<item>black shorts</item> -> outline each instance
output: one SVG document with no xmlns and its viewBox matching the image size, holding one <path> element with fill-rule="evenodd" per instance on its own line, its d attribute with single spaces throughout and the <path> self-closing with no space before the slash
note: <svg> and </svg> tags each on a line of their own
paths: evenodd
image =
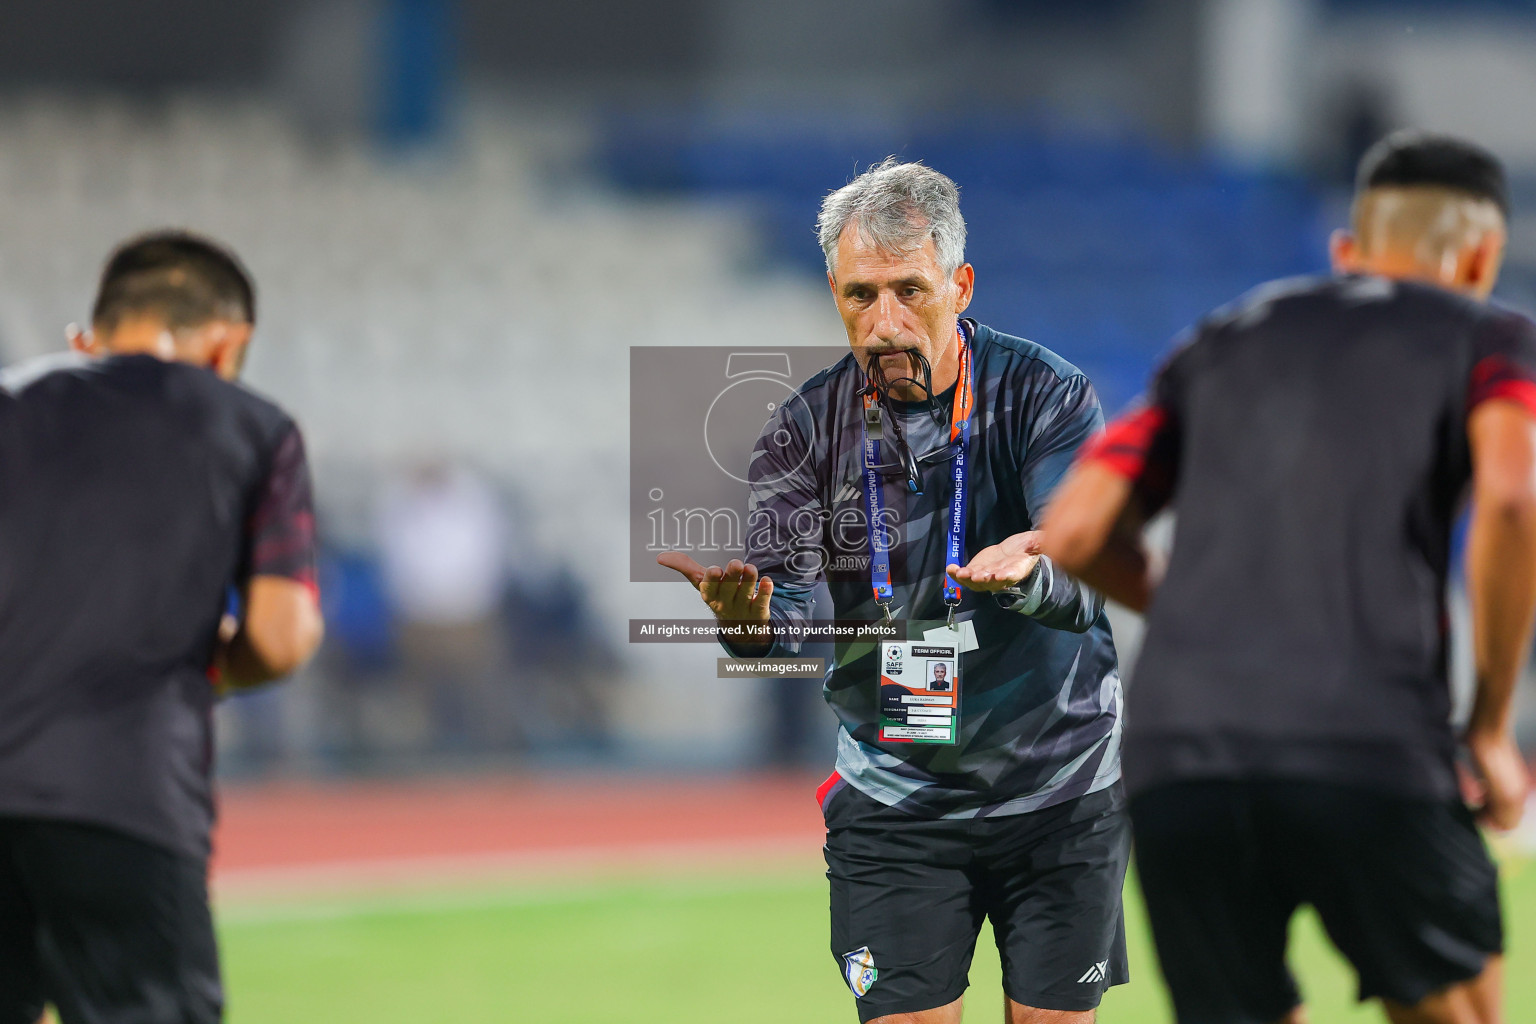
<svg viewBox="0 0 1536 1024">
<path fill-rule="evenodd" d="M 1005 994 L 1016 1002 L 1039 1008 L 1074 1011 L 1096 1008 L 1107 987 L 1128 981 L 1121 898 L 1130 840 L 1119 786 L 1035 812 L 974 819 L 926 819 L 890 808 L 843 783 L 823 805 L 828 831 L 825 850 L 831 894 L 831 948 L 839 970 L 855 995 L 861 1022 L 886 1014 L 918 1011 L 945 1005 L 962 996 L 982 921 L 990 918 L 1001 958 Z"/>
<path fill-rule="evenodd" d="M 1330 938 L 1359 973 L 1359 999 L 1382 998 L 1410 1006 L 1445 986 L 1475 977 L 1503 942 L 1496 872 L 1470 814 L 1462 804 L 1411 800 L 1354 788 L 1302 781 L 1210 782 L 1170 784 L 1137 795 L 1131 803 L 1137 863 L 1161 965 L 1181 1024 L 1270 1024 L 1301 1001 L 1285 960 L 1288 921 L 1302 903 L 1315 907 Z"/>
<path fill-rule="evenodd" d="M 221 1019 L 223 1003 L 214 932 L 207 899 L 206 863 L 105 828 L 62 822 L 0 817 L 0 1024 L 35 1024 L 46 1002 L 55 1005 L 64 1024 L 211 1024 Z"/>
</svg>

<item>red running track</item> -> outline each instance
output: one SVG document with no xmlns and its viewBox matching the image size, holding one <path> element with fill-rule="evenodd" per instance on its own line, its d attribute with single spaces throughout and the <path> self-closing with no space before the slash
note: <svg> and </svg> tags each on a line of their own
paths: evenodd
<svg viewBox="0 0 1536 1024">
<path fill-rule="evenodd" d="M 322 888 L 491 873 L 519 875 L 629 864 L 777 858 L 812 859 L 818 854 L 825 832 L 814 794 L 819 779 L 796 776 L 726 778 L 628 777 L 556 778 L 514 776 L 466 780 L 234 786 L 224 789 L 215 841 L 214 878 L 220 889 Z"/>
</svg>

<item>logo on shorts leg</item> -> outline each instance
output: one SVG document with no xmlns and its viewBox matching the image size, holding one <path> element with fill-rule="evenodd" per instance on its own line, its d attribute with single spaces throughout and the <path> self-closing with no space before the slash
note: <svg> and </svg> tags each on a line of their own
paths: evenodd
<svg viewBox="0 0 1536 1024">
<path fill-rule="evenodd" d="M 877 981 L 878 972 L 869 948 L 865 946 L 853 951 L 843 954 L 845 978 L 855 997 L 863 997 Z"/>
<path fill-rule="evenodd" d="M 1093 965 L 1083 976 L 1078 979 L 1079 984 L 1105 982 L 1108 977 L 1108 959 Z"/>
</svg>

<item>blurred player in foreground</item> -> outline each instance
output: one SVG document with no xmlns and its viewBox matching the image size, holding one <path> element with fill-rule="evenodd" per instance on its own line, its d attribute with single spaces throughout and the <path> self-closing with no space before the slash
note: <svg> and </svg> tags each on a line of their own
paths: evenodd
<svg viewBox="0 0 1536 1024">
<path fill-rule="evenodd" d="M 205 240 L 171 232 L 131 241 L 114 253 L 104 270 L 89 332 L 74 332 L 72 352 L 0 377 L 0 1024 L 33 1024 L 50 1001 L 66 1024 L 200 1024 L 221 1019 L 223 998 L 206 886 L 211 824 L 214 684 L 238 688 L 279 678 L 297 669 L 314 651 L 323 633 L 314 582 L 314 540 L 309 477 L 298 427 L 281 409 L 234 383 L 255 322 L 252 285 L 234 257 Z M 238 626 L 220 627 L 231 587 L 240 594 Z"/>
<path fill-rule="evenodd" d="M 1115 423 L 1084 455 L 1047 515 L 1045 549 L 1070 571 L 1148 616 L 1147 636 L 1130 695 L 1125 759 L 1137 859 L 1162 966 L 1181 1024 L 1266 1024 L 1306 1019 L 1285 959 L 1287 924 L 1300 903 L 1313 904 L 1333 941 L 1357 969 L 1361 999 L 1379 998 L 1393 1022 L 1500 1022 L 1502 929 L 1495 870 L 1458 788 L 1447 667 L 1446 589 L 1453 521 L 1470 483 L 1472 515 L 1467 561 L 1476 650 L 1476 696 L 1464 740 L 1481 784 L 1480 817 L 1498 829 L 1517 825 L 1528 794 L 1527 772 L 1513 738 L 1511 705 L 1536 613 L 1536 324 L 1487 302 L 1505 246 L 1507 189 L 1499 162 L 1481 149 L 1444 137 L 1402 132 L 1378 144 L 1362 161 L 1351 232 L 1334 236 L 1334 277 L 1271 284 L 1206 319 L 1158 373 L 1145 406 Z M 1176 536 L 1165 576 L 1141 544 L 1141 525 L 1168 504 L 1178 509 Z"/>
<path fill-rule="evenodd" d="M 1120 677 L 1102 598 L 1059 572 L 1037 552 L 1038 517 L 1081 446 L 1103 423 L 1096 395 L 1086 376 L 1043 347 L 960 317 L 973 297 L 974 268 L 964 260 L 965 227 L 954 182 L 931 168 L 892 159 L 826 197 L 819 222 L 829 281 L 852 351 L 776 408 L 752 454 L 747 561 L 705 568 L 678 551 L 657 559 L 684 574 L 720 621 L 789 624 L 809 620 L 818 578 L 827 580 L 838 619 L 907 619 L 915 644 L 839 643 L 824 693 L 841 720 L 835 772 L 818 793 L 826 820 L 833 954 L 864 1020 L 885 1024 L 958 1024 L 977 935 L 989 917 L 1001 958 L 1009 1024 L 1089 1024 L 1106 988 L 1127 982 L 1120 895 L 1130 842 L 1119 781 Z M 782 638 L 772 646 L 727 645 L 737 656 L 799 655 L 800 641 Z M 942 665 L 943 688 L 927 686 Z"/>
</svg>

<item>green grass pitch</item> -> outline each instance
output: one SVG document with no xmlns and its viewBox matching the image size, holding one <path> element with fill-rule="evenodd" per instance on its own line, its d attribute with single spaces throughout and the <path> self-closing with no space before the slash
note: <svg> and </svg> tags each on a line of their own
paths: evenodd
<svg viewBox="0 0 1536 1024">
<path fill-rule="evenodd" d="M 714 874 L 701 881 L 610 882 L 275 906 L 234 906 L 220 915 L 231 1024 L 295 1021 L 372 1024 L 496 1021 L 585 1024 L 615 1019 L 673 1024 L 727 1020 L 740 1024 L 855 1022 L 852 1002 L 826 947 L 825 880 L 809 871 L 729 878 Z M 1381 1020 L 1378 1010 L 1353 1004 L 1353 977 L 1325 943 L 1313 919 L 1303 916 L 1294 925 L 1293 962 L 1317 1024 Z M 1505 895 L 1511 945 L 1509 1020 L 1536 1019 L 1536 861 L 1507 869 Z M 1111 990 L 1099 1014 L 1105 1024 L 1150 1024 L 1169 1020 L 1138 896 L 1130 890 L 1127 901 L 1133 983 Z M 999 966 L 989 932 L 983 934 L 972 970 L 966 1021 L 991 1023 L 1000 1018 Z"/>
</svg>

